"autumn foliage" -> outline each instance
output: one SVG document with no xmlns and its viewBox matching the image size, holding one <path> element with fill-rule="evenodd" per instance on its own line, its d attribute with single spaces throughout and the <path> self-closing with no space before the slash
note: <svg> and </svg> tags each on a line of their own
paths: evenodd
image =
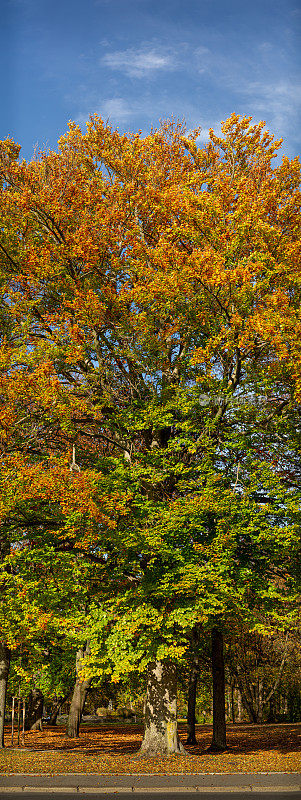
<svg viewBox="0 0 301 800">
<path fill-rule="evenodd" d="M 0 422 L 3 547 L 1 572 L 11 625 L 2 629 L 11 649 L 20 647 L 15 621 L 36 602 L 34 620 L 45 619 L 54 643 L 64 630 L 75 640 L 90 635 L 92 652 L 89 670 L 95 679 L 144 669 L 154 657 L 180 663 L 188 650 L 191 633 L 198 625 L 205 632 L 218 623 L 225 631 L 240 619 L 247 628 L 264 634 L 297 626 L 296 608 L 299 517 L 298 409 L 301 397 L 300 240 L 300 165 L 298 159 L 273 162 L 281 145 L 261 124 L 233 115 L 223 124 L 220 138 L 211 130 L 207 146 L 198 147 L 198 131 L 188 135 L 180 124 L 168 123 L 147 135 L 123 135 L 93 116 L 84 134 L 73 122 L 55 152 L 40 153 L 31 163 L 20 160 L 18 146 L 9 139 L 0 145 L 2 223 L 0 240 L 1 324 L 1 397 Z M 57 594 L 42 592 L 40 568 L 44 552 L 49 568 L 45 579 L 57 575 Z M 33 625 L 32 639 L 41 636 Z M 73 610 L 68 612 L 68 591 Z"/>
</svg>

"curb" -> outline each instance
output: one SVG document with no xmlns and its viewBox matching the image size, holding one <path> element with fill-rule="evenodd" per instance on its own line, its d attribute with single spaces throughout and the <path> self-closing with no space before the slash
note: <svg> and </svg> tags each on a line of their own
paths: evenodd
<svg viewBox="0 0 301 800">
<path fill-rule="evenodd" d="M 203 773 L 186 775 L 180 774 L 174 775 L 128 774 L 116 775 L 84 773 L 72 774 L 66 773 L 53 775 L 45 774 L 13 774 L 0 776 L 0 786 L 3 793 L 29 793 L 34 796 L 38 792 L 59 794 L 63 793 L 92 794 L 113 793 L 148 793 L 153 792 L 178 793 L 193 792 L 200 793 L 242 792 L 267 793 L 272 791 L 277 794 L 282 791 L 296 793 L 301 791 L 301 774 L 297 773 Z"/>
<path fill-rule="evenodd" d="M 25 797 L 32 796 L 43 793 L 43 795 L 57 796 L 69 794 L 73 796 L 77 793 L 79 797 L 94 796 L 99 797 L 101 794 L 110 799 L 112 795 L 135 794 L 139 797 L 149 794 L 153 796 L 157 794 L 175 797 L 181 794 L 185 795 L 195 793 L 208 800 L 210 797 L 215 798 L 221 795 L 224 797 L 225 793 L 230 793 L 235 797 L 236 794 L 242 795 L 246 794 L 248 799 L 252 795 L 262 797 L 266 795 L 270 800 L 271 796 L 276 798 L 278 794 L 283 798 L 284 792 L 286 800 L 295 797 L 300 797 L 300 792 L 298 788 L 289 786 L 283 787 L 280 786 L 272 789 L 272 796 L 270 789 L 261 787 L 237 788 L 220 787 L 218 788 L 205 789 L 198 787 L 171 787 L 167 789 L 158 788 L 154 789 L 141 787 L 140 789 L 128 787 L 126 788 L 112 787 L 108 790 L 107 788 L 87 788 L 65 787 L 64 789 L 39 787 L 27 789 L 29 787 L 13 787 L 2 790 L 4 800 L 6 796 L 11 797 L 12 794 L 18 793 L 19 795 L 24 793 Z"/>
</svg>

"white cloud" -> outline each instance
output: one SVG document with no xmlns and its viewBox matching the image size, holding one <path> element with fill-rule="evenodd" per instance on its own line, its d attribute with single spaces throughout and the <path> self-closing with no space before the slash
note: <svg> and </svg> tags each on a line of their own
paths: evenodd
<svg viewBox="0 0 301 800">
<path fill-rule="evenodd" d="M 202 128 L 198 137 L 197 138 L 196 143 L 199 144 L 207 143 L 209 139 L 209 128 Z"/>
<path fill-rule="evenodd" d="M 208 72 L 211 68 L 213 62 L 214 64 L 214 57 L 210 50 L 206 47 L 200 46 L 194 52 L 194 56 L 196 63 L 198 73 L 201 74 Z"/>
<path fill-rule="evenodd" d="M 171 53 L 151 47 L 146 47 L 139 50 L 131 48 L 121 51 L 106 53 L 101 60 L 101 62 L 112 69 L 122 71 L 131 77 L 144 77 L 145 75 L 154 73 L 160 70 L 167 70 L 175 68 L 175 60 Z"/>
<path fill-rule="evenodd" d="M 235 58 L 217 47 L 210 49 L 202 46 L 195 49 L 194 54 L 196 68 L 199 74 L 207 74 L 213 88 L 223 88 L 225 93 L 232 92 L 233 104 L 237 108 L 238 112 L 250 114 L 255 118 L 267 120 L 268 125 L 277 135 L 286 137 L 292 133 L 292 129 L 297 125 L 298 110 L 300 106 L 300 85 L 290 73 L 287 51 L 278 48 L 270 41 L 264 39 L 248 49 L 245 54 L 238 53 Z M 202 131 L 200 141 L 204 140 L 205 131 Z"/>
<path fill-rule="evenodd" d="M 88 119 L 90 114 L 99 114 L 104 121 L 108 120 L 113 122 L 115 124 L 123 123 L 144 112 L 143 103 L 135 102 L 129 102 L 125 99 L 121 97 L 116 97 L 104 99 L 101 103 L 92 96 L 87 104 L 87 110 L 79 113 L 76 118 L 76 122 L 79 124 L 84 124 Z"/>
<path fill-rule="evenodd" d="M 112 118 L 119 121 L 126 121 L 135 113 L 133 109 L 130 104 L 120 97 L 115 97 L 117 98 L 106 99 L 102 105 L 102 116 L 105 118 Z"/>
<path fill-rule="evenodd" d="M 252 98 L 252 104 L 258 116 L 262 119 L 269 117 L 277 136 L 291 136 L 297 122 L 298 112 L 300 107 L 301 93 L 301 85 L 284 80 L 264 84 L 259 82 L 250 83 L 246 90 Z"/>
</svg>

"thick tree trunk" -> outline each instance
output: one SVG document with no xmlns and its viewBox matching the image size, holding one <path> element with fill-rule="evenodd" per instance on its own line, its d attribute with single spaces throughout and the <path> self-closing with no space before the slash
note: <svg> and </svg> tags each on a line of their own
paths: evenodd
<svg viewBox="0 0 301 800">
<path fill-rule="evenodd" d="M 178 737 L 177 724 L 177 690 L 176 669 L 174 665 L 166 661 L 157 661 L 149 664 L 145 716 L 145 726 L 144 737 L 140 751 L 140 756 L 153 757 L 167 756 L 173 754 L 185 754 L 185 750 Z"/>
<path fill-rule="evenodd" d="M 5 719 L 6 697 L 8 677 L 9 673 L 10 661 L 10 652 L 7 646 L 0 642 L 0 748 L 4 748 L 4 727 Z"/>
<path fill-rule="evenodd" d="M 25 723 L 25 730 L 43 730 L 42 719 L 43 715 L 43 711 L 44 699 L 43 694 L 40 689 L 34 687 L 29 696 L 28 705 Z"/>
<path fill-rule="evenodd" d="M 82 718 L 86 699 L 91 683 L 91 679 L 81 681 L 77 679 L 75 685 L 72 699 L 67 722 L 67 735 L 71 738 L 79 738 L 79 733 L 80 725 Z"/>
<path fill-rule="evenodd" d="M 187 737 L 186 744 L 197 744 L 195 729 L 196 720 L 195 715 L 196 700 L 197 686 L 199 674 L 199 658 L 198 654 L 194 654 L 190 674 L 189 681 L 188 700 L 187 723 Z"/>
<path fill-rule="evenodd" d="M 67 735 L 71 738 L 78 738 L 80 725 L 83 714 L 87 694 L 92 682 L 92 678 L 89 678 L 82 680 L 80 676 L 80 672 L 84 665 L 84 661 L 90 654 L 90 650 L 89 643 L 86 643 L 85 647 L 79 649 L 76 658 L 76 679 L 71 703 L 67 723 Z"/>
<path fill-rule="evenodd" d="M 212 649 L 211 653 L 213 686 L 213 736 L 210 748 L 210 752 L 221 752 L 227 749 L 226 738 L 225 703 L 225 678 L 223 648 L 223 636 L 220 628 L 214 627 L 212 630 Z"/>
</svg>

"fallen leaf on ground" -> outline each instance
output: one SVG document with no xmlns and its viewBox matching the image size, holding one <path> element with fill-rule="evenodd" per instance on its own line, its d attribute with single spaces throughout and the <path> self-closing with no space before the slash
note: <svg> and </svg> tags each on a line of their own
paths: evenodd
<svg viewBox="0 0 301 800">
<path fill-rule="evenodd" d="M 210 744 L 212 732 L 211 726 L 201 725 L 197 727 L 197 746 L 185 746 L 188 752 L 188 756 L 174 756 L 158 759 L 136 758 L 142 738 L 143 726 L 126 724 L 117 726 L 116 725 L 82 725 L 79 739 L 68 739 L 62 726 L 52 727 L 45 726 L 44 730 L 25 733 L 25 747 L 10 746 L 10 728 L 6 728 L 5 749 L 0 752 L 0 773 L 65 773 L 146 774 L 170 774 L 254 772 L 298 772 L 300 768 L 301 734 L 301 724 L 257 725 L 248 725 L 240 724 L 227 726 L 228 751 L 220 754 L 210 754 L 206 751 Z M 179 724 L 180 737 L 185 744 L 186 726 Z"/>
</svg>

